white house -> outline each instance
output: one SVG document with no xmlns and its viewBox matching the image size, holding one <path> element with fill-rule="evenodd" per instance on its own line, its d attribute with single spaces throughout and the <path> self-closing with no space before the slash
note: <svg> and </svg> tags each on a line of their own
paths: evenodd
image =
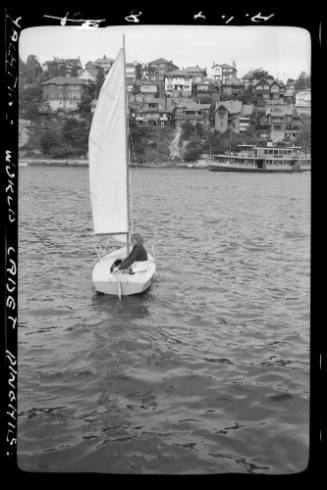
<svg viewBox="0 0 327 490">
<path fill-rule="evenodd" d="M 164 79 L 165 83 L 165 94 L 169 96 L 192 96 L 192 74 L 185 70 L 175 70 L 166 74 Z"/>
<path fill-rule="evenodd" d="M 311 111 L 311 90 L 307 89 L 297 92 L 295 96 L 295 103 L 298 113 L 309 114 Z"/>
<path fill-rule="evenodd" d="M 237 78 L 237 71 L 235 62 L 233 62 L 233 65 L 223 64 L 218 64 L 214 62 L 213 63 L 212 67 L 208 70 L 208 74 L 210 78 L 216 82 L 221 83 L 225 83 L 230 80 L 234 78 Z"/>
</svg>

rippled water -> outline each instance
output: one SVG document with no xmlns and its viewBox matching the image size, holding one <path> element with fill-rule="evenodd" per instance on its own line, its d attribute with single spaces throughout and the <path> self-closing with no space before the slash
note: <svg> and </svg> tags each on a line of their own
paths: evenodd
<svg viewBox="0 0 327 490">
<path fill-rule="evenodd" d="M 144 234 L 148 249 L 154 244 L 158 274 L 149 291 L 142 296 L 124 298 L 121 302 L 115 297 L 96 295 L 91 280 L 91 270 L 97 258 L 88 237 L 91 227 L 91 214 L 88 190 L 88 170 L 84 168 L 20 167 L 19 231 L 19 386 L 18 465 L 28 471 L 140 473 L 291 473 L 304 470 L 308 462 L 309 412 L 310 174 L 283 175 L 218 173 L 195 169 L 133 169 L 133 208 L 137 230 Z"/>
</svg>

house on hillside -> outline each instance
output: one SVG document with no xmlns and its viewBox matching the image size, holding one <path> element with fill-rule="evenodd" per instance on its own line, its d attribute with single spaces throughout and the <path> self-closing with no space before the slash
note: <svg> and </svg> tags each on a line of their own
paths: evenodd
<svg viewBox="0 0 327 490">
<path fill-rule="evenodd" d="M 85 69 L 91 72 L 96 71 L 96 66 L 94 62 L 92 61 L 88 61 L 85 65 L 84 69 Z"/>
<path fill-rule="evenodd" d="M 243 95 L 244 91 L 244 87 L 243 82 L 239 79 L 233 77 L 233 78 L 228 79 L 224 82 L 221 85 L 221 94 L 222 96 L 233 97 L 240 97 Z"/>
<path fill-rule="evenodd" d="M 285 89 L 285 85 L 280 81 L 276 80 L 270 76 L 265 76 L 253 85 L 253 93 L 257 98 L 259 104 L 265 104 L 269 102 L 280 104 L 284 102 Z"/>
<path fill-rule="evenodd" d="M 151 102 L 151 100 L 155 97 L 157 97 L 157 94 L 151 93 L 139 93 L 141 92 L 135 93 L 131 92 L 129 93 L 128 94 L 128 99 L 129 103 L 134 104 L 141 105 L 145 103 L 146 102 Z"/>
<path fill-rule="evenodd" d="M 102 56 L 104 57 L 96 59 L 94 63 L 96 69 L 101 67 L 106 75 L 109 71 L 111 67 L 114 62 L 114 59 L 110 58 L 105 55 Z"/>
<path fill-rule="evenodd" d="M 197 65 L 198 66 L 192 66 L 184 68 L 184 71 L 192 76 L 192 80 L 193 84 L 201 83 L 206 78 L 207 74 L 206 70 L 205 68 L 201 68 Z"/>
<path fill-rule="evenodd" d="M 149 81 L 157 83 L 163 83 L 164 79 L 164 75 L 179 68 L 172 61 L 168 61 L 163 58 L 159 58 L 148 63 L 147 68 L 147 77 Z"/>
<path fill-rule="evenodd" d="M 260 126 L 264 132 L 260 136 L 266 139 L 268 133 L 268 138 L 274 143 L 282 141 L 286 139 L 295 139 L 299 125 L 298 124 L 298 117 L 296 116 L 292 107 L 285 105 L 277 106 L 267 109 L 266 114 L 260 119 Z"/>
<path fill-rule="evenodd" d="M 198 103 L 210 103 L 219 97 L 219 92 L 217 86 L 207 79 L 206 79 L 201 82 L 194 84 L 192 90 L 193 96 L 193 100 Z"/>
<path fill-rule="evenodd" d="M 249 130 L 251 117 L 253 115 L 254 107 L 252 104 L 242 104 L 242 107 L 241 112 L 239 115 L 239 132 L 241 133 L 245 133 Z"/>
<path fill-rule="evenodd" d="M 54 57 L 53 60 L 49 60 L 44 62 L 43 65 L 44 71 L 48 71 L 55 70 L 56 73 L 66 76 L 71 76 L 78 77 L 83 70 L 82 64 L 80 58 L 67 58 L 69 59 Z"/>
<path fill-rule="evenodd" d="M 237 100 L 231 101 L 225 101 L 217 102 L 215 110 L 215 128 L 218 132 L 223 133 L 230 130 L 236 133 L 242 133 L 246 132 L 249 127 L 250 123 L 250 118 L 253 112 L 253 104 L 243 104 L 242 101 Z"/>
<path fill-rule="evenodd" d="M 169 73 L 164 76 L 164 80 L 165 86 L 164 85 L 165 94 L 170 97 L 177 97 L 181 96 L 183 97 L 192 95 L 192 75 L 184 70 L 175 70 Z"/>
<path fill-rule="evenodd" d="M 153 96 L 157 95 L 159 91 L 158 88 L 158 84 L 154 82 L 142 80 L 139 83 L 139 90 L 141 94 L 152 94 Z"/>
<path fill-rule="evenodd" d="M 210 85 L 208 80 L 206 79 L 194 83 L 194 90 L 195 94 L 200 95 L 205 95 L 209 93 Z"/>
<path fill-rule="evenodd" d="M 296 93 L 295 100 L 296 110 L 297 110 L 299 114 L 308 114 L 308 116 L 311 112 L 311 90 L 309 89 L 305 89 L 307 90 L 303 90 Z"/>
<path fill-rule="evenodd" d="M 171 114 L 166 109 L 162 103 L 157 99 L 153 98 L 153 99 L 145 103 L 139 108 L 134 107 L 132 117 L 134 117 L 137 122 L 141 124 L 154 125 L 163 127 L 169 124 L 171 118 Z"/>
<path fill-rule="evenodd" d="M 174 128 L 180 127 L 184 122 L 190 122 L 194 127 L 197 123 L 201 123 L 205 125 L 209 124 L 209 113 L 211 105 L 209 104 L 199 104 L 192 102 L 188 104 L 179 104 L 173 109 L 172 116 L 172 124 Z"/>
<path fill-rule="evenodd" d="M 235 62 L 233 62 L 233 65 L 225 64 L 227 63 L 222 64 L 218 64 L 214 62 L 213 63 L 213 64 L 209 71 L 209 77 L 213 80 L 219 84 L 224 83 L 228 80 L 232 79 L 233 78 L 237 78 L 237 71 Z"/>
<path fill-rule="evenodd" d="M 43 102 L 49 104 L 52 112 L 57 112 L 59 109 L 65 112 L 69 112 L 77 110 L 86 86 L 88 85 L 88 81 L 75 77 L 55 77 L 42 83 L 43 95 Z"/>
</svg>

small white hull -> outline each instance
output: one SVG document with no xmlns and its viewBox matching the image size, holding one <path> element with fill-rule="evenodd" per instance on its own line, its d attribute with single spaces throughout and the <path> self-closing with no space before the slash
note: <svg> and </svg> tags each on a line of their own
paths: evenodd
<svg viewBox="0 0 327 490">
<path fill-rule="evenodd" d="M 92 275 L 92 278 L 96 291 L 106 294 L 118 296 L 118 297 L 128 295 L 139 294 L 145 291 L 150 287 L 156 268 L 154 260 L 152 256 L 148 254 L 148 258 L 146 270 L 141 272 L 135 272 L 134 274 L 110 272 L 113 263 L 118 259 L 123 260 L 127 255 L 127 249 L 124 247 L 108 254 L 95 264 Z"/>
</svg>

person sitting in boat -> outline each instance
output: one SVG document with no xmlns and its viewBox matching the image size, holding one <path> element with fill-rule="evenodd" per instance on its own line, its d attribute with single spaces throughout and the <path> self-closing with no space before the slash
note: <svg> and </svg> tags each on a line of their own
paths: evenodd
<svg viewBox="0 0 327 490">
<path fill-rule="evenodd" d="M 143 239 L 142 235 L 138 233 L 134 233 L 131 237 L 131 242 L 132 240 L 133 247 L 130 253 L 117 267 L 119 271 L 131 273 L 140 272 L 144 271 L 146 268 L 146 262 L 148 258 L 147 252 L 143 244 Z"/>
</svg>

